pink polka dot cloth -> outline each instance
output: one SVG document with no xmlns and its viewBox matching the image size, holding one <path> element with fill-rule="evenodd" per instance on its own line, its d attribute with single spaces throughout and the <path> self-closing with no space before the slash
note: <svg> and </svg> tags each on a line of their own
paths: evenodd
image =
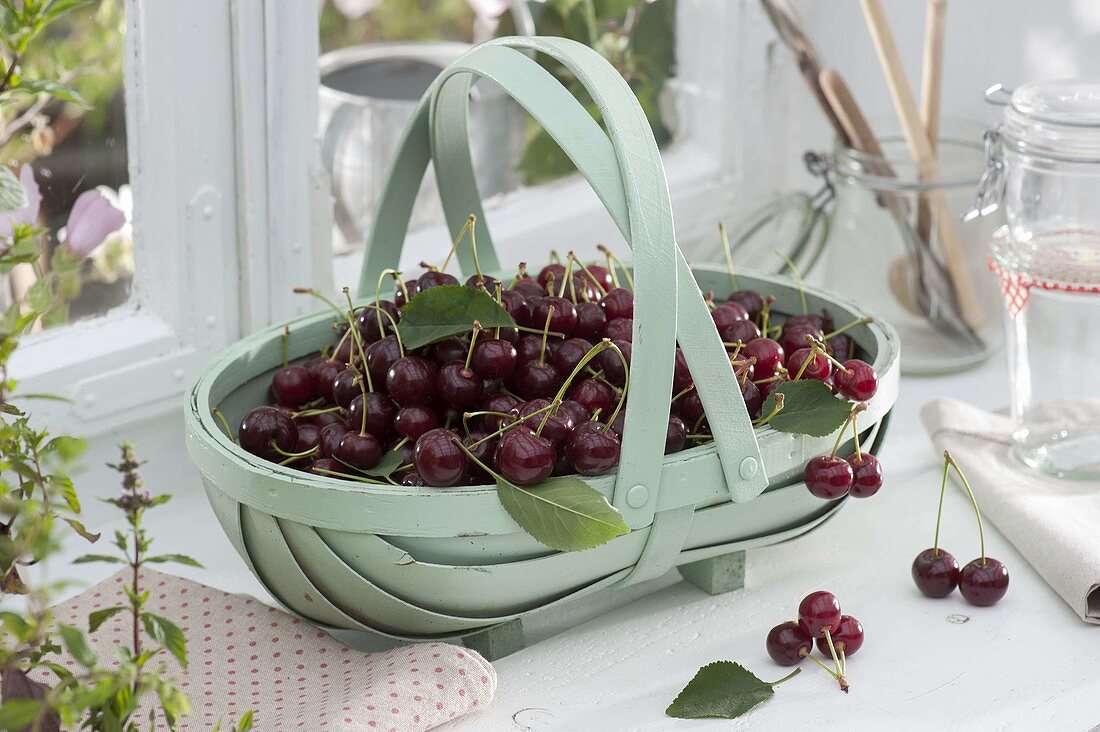
<svg viewBox="0 0 1100 732">
<path fill-rule="evenodd" d="M 194 712 L 181 723 L 182 730 L 209 730 L 220 719 L 224 729 L 252 708 L 257 731 L 401 732 L 427 730 L 490 704 L 498 681 L 493 667 L 476 652 L 444 643 L 417 644 L 369 654 L 350 648 L 311 624 L 245 595 L 230 594 L 175 576 L 143 569 L 143 586 L 150 591 L 148 610 L 177 622 L 187 638 L 189 668 L 180 672 L 181 687 L 190 697 Z M 99 608 L 126 604 L 123 588 L 128 576 L 125 569 L 55 608 L 55 621 L 87 629 L 88 613 Z M 130 618 L 122 612 L 104 623 L 90 638 L 101 659 L 113 658 L 115 646 L 130 644 Z M 164 656 L 178 670 L 175 660 Z"/>
</svg>

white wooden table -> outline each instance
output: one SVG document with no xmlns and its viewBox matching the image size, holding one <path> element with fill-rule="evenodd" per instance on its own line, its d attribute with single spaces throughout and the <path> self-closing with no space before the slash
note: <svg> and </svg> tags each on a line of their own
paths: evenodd
<svg viewBox="0 0 1100 732">
<path fill-rule="evenodd" d="M 1093 654 L 1100 650 L 1100 630 L 1082 623 L 995 529 L 987 530 L 989 553 L 1007 564 L 1012 580 L 1006 599 L 993 608 L 971 608 L 957 594 L 939 601 L 920 597 L 908 574 L 912 558 L 932 543 L 940 463 L 919 422 L 919 407 L 934 396 L 955 396 L 992 409 L 1007 402 L 1007 383 L 1001 356 L 975 371 L 948 377 L 905 380 L 882 457 L 887 477 L 884 489 L 872 499 L 851 502 L 837 517 L 812 534 L 787 544 L 749 552 L 746 588 L 714 598 L 684 583 L 674 571 L 648 584 L 599 596 L 526 623 L 536 644 L 495 664 L 499 674 L 498 696 L 491 709 L 451 724 L 448 730 L 657 730 L 738 729 L 771 730 L 943 730 L 948 729 L 1087 730 L 1100 724 L 1100 679 Z M 835 592 L 846 611 L 863 621 L 868 640 L 847 666 L 852 693 L 844 696 L 823 670 L 807 662 L 799 676 L 777 688 L 776 696 L 737 721 L 689 721 L 666 718 L 663 710 L 700 666 L 720 658 L 738 661 L 764 679 L 778 679 L 786 671 L 772 662 L 764 650 L 765 635 L 775 623 L 794 618 L 800 597 L 819 588 Z M 222 589 L 249 593 L 270 601 L 218 528 L 196 480 L 195 490 L 177 495 L 171 507 L 149 514 L 162 551 L 186 551 L 207 565 L 204 571 L 180 568 L 181 573 Z M 942 544 L 964 563 L 979 554 L 973 514 L 960 491 L 948 490 Z M 94 582 L 109 571 L 87 564 L 80 579 Z"/>
</svg>

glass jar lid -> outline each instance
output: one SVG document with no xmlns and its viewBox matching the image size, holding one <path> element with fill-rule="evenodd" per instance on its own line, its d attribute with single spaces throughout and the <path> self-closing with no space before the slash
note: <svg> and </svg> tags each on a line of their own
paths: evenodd
<svg viewBox="0 0 1100 732">
<path fill-rule="evenodd" d="M 1065 79 L 1030 83 L 1018 87 L 1013 93 L 1004 113 L 1002 139 L 1010 148 L 1021 154 L 1075 162 L 1100 162 L 1100 81 L 1077 79 Z"/>
</svg>

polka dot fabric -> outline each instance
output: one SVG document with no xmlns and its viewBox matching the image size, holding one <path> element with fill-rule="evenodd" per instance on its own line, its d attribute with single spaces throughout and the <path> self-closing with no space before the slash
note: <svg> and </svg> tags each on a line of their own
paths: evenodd
<svg viewBox="0 0 1100 732">
<path fill-rule="evenodd" d="M 497 686 L 494 668 L 474 651 L 442 643 L 418 644 L 371 654 L 351 649 L 309 623 L 247 596 L 230 594 L 181 578 L 145 569 L 142 583 L 150 591 L 149 610 L 176 621 L 188 639 L 189 669 L 181 672 L 181 687 L 190 697 L 194 712 L 182 722 L 182 730 L 210 730 L 218 720 L 235 721 L 248 709 L 254 710 L 256 731 L 337 730 L 353 732 L 400 732 L 426 730 L 489 705 Z M 125 572 L 120 572 L 54 609 L 57 621 L 86 629 L 89 612 L 124 603 Z M 101 657 L 112 657 L 114 645 L 129 644 L 129 618 L 121 613 L 109 620 L 90 638 Z M 72 667 L 71 657 L 63 662 Z"/>
</svg>

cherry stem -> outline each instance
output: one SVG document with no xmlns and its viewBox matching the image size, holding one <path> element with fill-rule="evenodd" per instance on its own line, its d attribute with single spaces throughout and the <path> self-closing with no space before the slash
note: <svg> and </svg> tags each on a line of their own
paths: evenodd
<svg viewBox="0 0 1100 732">
<path fill-rule="evenodd" d="M 847 682 L 831 636 L 830 629 L 827 627 L 823 629 L 828 646 L 837 670 L 836 678 L 842 691 L 848 694 L 849 686 Z"/>
<path fill-rule="evenodd" d="M 546 287 L 545 287 L 547 296 L 554 296 L 556 287 L 556 277 L 553 271 L 548 273 L 547 278 Z"/>
<path fill-rule="evenodd" d="M 602 295 L 606 294 L 607 290 L 591 272 L 587 266 L 579 258 L 575 258 L 576 263 L 594 284 L 601 294 Z M 572 256 L 573 252 L 572 251 L 568 253 Z"/>
<path fill-rule="evenodd" d="M 286 368 L 288 364 L 288 345 L 290 333 L 289 326 L 284 325 L 284 327 L 281 339 L 281 364 L 283 368 Z"/>
<path fill-rule="evenodd" d="M 555 406 L 551 404 L 531 412 L 531 413 L 525 416 L 517 419 L 513 422 L 502 426 L 497 430 L 487 435 L 470 445 L 471 449 L 493 438 L 499 437 L 509 430 L 524 423 L 533 418 L 543 414 Z M 483 412 L 486 414 L 500 414 L 495 412 Z M 481 414 L 478 412 L 468 413 L 471 415 Z M 512 415 L 503 415 L 507 417 Z"/>
<path fill-rule="evenodd" d="M 349 328 L 352 332 L 352 336 L 360 357 L 362 365 L 366 368 L 366 357 L 361 335 L 355 322 L 354 307 L 350 294 L 349 288 L 343 286 L 342 291 L 346 298 L 349 306 L 348 315 Z M 368 382 L 370 387 L 370 391 L 374 391 L 372 382 L 371 384 L 368 369 Z M 377 309 L 381 312 L 381 307 Z"/>
<path fill-rule="evenodd" d="M 367 392 L 364 380 L 362 376 L 362 372 L 356 374 L 355 380 L 358 381 L 362 396 L 362 401 L 361 428 L 360 435 L 365 435 L 366 433 L 367 403 L 366 402 Z M 366 368 L 365 362 L 363 371 L 367 372 L 367 377 L 369 381 L 369 369 Z"/>
<path fill-rule="evenodd" d="M 607 424 L 612 426 L 620 412 L 624 407 L 629 387 L 630 377 L 630 370 L 629 365 L 624 355 L 619 347 L 611 341 L 607 341 L 608 345 L 607 347 L 615 352 L 623 366 L 624 372 L 624 384 L 620 392 L 618 402 L 615 408 L 609 417 Z"/>
<path fill-rule="evenodd" d="M 474 320 L 470 343 L 465 361 L 464 370 L 470 370 L 471 359 L 478 335 L 482 329 L 481 324 L 476 320 Z"/>
<path fill-rule="evenodd" d="M 602 244 L 596 247 L 605 255 L 605 263 L 611 277 L 613 288 L 619 288 L 620 284 L 610 253 L 606 248 L 602 248 Z"/>
<path fill-rule="evenodd" d="M 574 380 L 594 357 L 604 350 L 614 346 L 606 338 L 599 343 L 595 344 L 578 362 L 572 371 L 564 381 L 550 404 L 551 410 L 545 413 L 535 433 L 539 437 L 550 416 L 556 412 L 557 408 L 563 400 L 568 389 Z"/>
<path fill-rule="evenodd" d="M 231 442 L 236 442 L 230 426 L 225 416 L 219 409 L 215 407 L 211 411 L 212 416 L 218 421 L 226 433 Z"/>
<path fill-rule="evenodd" d="M 567 255 L 566 263 L 562 281 L 558 295 L 560 297 L 564 297 L 567 285 L 570 285 L 571 295 L 571 299 L 575 304 L 576 300 L 575 290 L 572 287 L 572 280 L 571 276 L 574 259 L 574 254 L 570 251 Z"/>
<path fill-rule="evenodd" d="M 941 488 L 939 497 L 933 547 L 933 558 L 938 558 L 939 554 L 938 549 L 938 540 L 940 532 L 942 513 L 946 484 L 950 463 L 945 457 L 941 481 Z"/>
<path fill-rule="evenodd" d="M 331 300 L 312 288 L 302 288 L 300 287 L 292 289 L 295 294 L 307 294 L 319 300 L 327 305 L 343 318 L 346 313 Z"/>
<path fill-rule="evenodd" d="M 809 356 L 804 360 L 792 381 L 797 381 L 801 378 L 811 362 L 816 362 L 817 356 L 823 354 L 824 352 L 815 341 L 810 348 L 811 352 Z"/>
<path fill-rule="evenodd" d="M 848 377 L 852 376 L 853 371 L 828 353 L 824 340 L 818 339 L 809 334 L 805 334 L 805 339 L 807 343 L 818 346 L 821 354 L 839 371 L 845 373 Z"/>
<path fill-rule="evenodd" d="M 290 460 L 293 460 L 309 456 L 316 453 L 319 448 L 315 446 L 306 451 L 296 453 L 284 451 L 272 440 L 269 444 L 269 447 L 278 454 Z M 285 462 L 279 464 L 285 464 Z"/>
<path fill-rule="evenodd" d="M 874 317 L 862 317 L 856 319 L 841 327 L 823 336 L 823 340 L 827 340 L 831 338 L 844 333 L 857 326 L 874 322 Z"/>
<path fill-rule="evenodd" d="M 847 427 L 849 423 L 853 422 L 857 414 L 866 409 L 866 404 L 860 404 L 853 407 L 838 432 L 837 437 L 832 450 L 829 456 L 830 458 L 835 456 Z"/>
<path fill-rule="evenodd" d="M 463 444 L 461 440 L 456 435 L 452 435 L 452 439 L 459 448 L 477 465 L 497 480 L 502 480 L 511 484 L 502 476 L 476 457 L 473 453 L 470 448 L 474 447 L 482 441 L 474 443 L 469 447 Z"/>
<path fill-rule="evenodd" d="M 766 416 L 759 419 L 753 422 L 753 427 L 760 427 L 770 423 L 773 418 L 783 409 L 785 398 L 784 394 L 780 392 L 775 392 L 773 393 L 775 405 L 771 412 Z"/>
<path fill-rule="evenodd" d="M 382 300 L 381 289 L 383 280 L 388 276 L 392 276 L 401 288 L 405 295 L 406 303 L 409 301 L 408 293 L 401 278 L 401 272 L 397 270 L 386 268 L 380 273 L 376 283 L 376 303 Z M 384 334 L 384 325 L 381 313 L 376 311 L 377 326 L 380 334 Z"/>
<path fill-rule="evenodd" d="M 608 259 L 610 264 L 612 262 L 620 268 L 628 284 L 630 290 L 633 292 L 635 288 L 633 277 L 628 269 L 618 257 L 605 246 L 601 244 L 597 246 L 597 249 L 603 252 Z"/>
<path fill-rule="evenodd" d="M 801 668 L 797 667 L 795 669 L 785 676 L 773 682 L 766 682 L 770 686 L 774 687 L 781 684 L 797 675 L 801 672 Z"/>
<path fill-rule="evenodd" d="M 859 439 L 859 431 L 857 425 L 857 411 L 853 410 L 851 417 L 851 420 L 856 459 L 862 463 L 862 456 Z"/>
<path fill-rule="evenodd" d="M 764 298 L 760 316 L 761 320 L 761 324 L 760 327 L 762 336 L 766 337 L 769 329 L 770 321 L 770 309 L 775 299 L 774 296 L 769 295 Z"/>
<path fill-rule="evenodd" d="M 800 296 L 803 314 L 808 314 L 808 304 L 804 289 L 803 281 L 801 276 L 791 259 L 783 253 L 776 251 L 776 255 L 780 257 L 785 263 L 790 271 L 791 275 L 796 282 L 798 291 Z"/>
<path fill-rule="evenodd" d="M 466 221 L 459 231 L 439 271 L 446 271 L 450 261 L 467 232 L 476 221 L 476 217 L 473 213 L 467 217 Z"/>
<path fill-rule="evenodd" d="M 503 308 L 502 297 L 502 285 L 498 280 L 495 285 L 495 298 L 498 304 Z M 500 325 L 495 328 L 494 339 L 500 339 Z"/>
<path fill-rule="evenodd" d="M 731 249 L 724 222 L 718 221 L 718 228 L 723 246 L 725 259 L 732 290 L 736 291 L 740 289 L 735 276 Z"/>
<path fill-rule="evenodd" d="M 341 411 L 342 408 L 338 406 L 321 409 L 309 409 L 291 413 L 292 420 L 302 417 L 309 417 L 337 412 Z"/>
<path fill-rule="evenodd" d="M 842 676 L 846 676 L 846 656 L 842 645 L 838 650 L 839 656 L 840 654 L 841 673 Z"/>
<path fill-rule="evenodd" d="M 966 477 L 961 469 L 949 452 L 945 449 L 944 453 L 945 461 L 953 468 L 963 484 L 966 490 L 975 513 L 977 521 L 979 533 L 981 554 L 981 567 L 986 567 L 986 557 L 983 526 L 981 515 L 976 498 Z"/>
<path fill-rule="evenodd" d="M 731 358 L 736 357 L 740 350 L 744 346 L 744 342 L 740 340 L 729 342 L 722 341 L 722 346 L 728 349 L 732 348 L 736 349 L 732 355 L 731 353 Z"/>
<path fill-rule="evenodd" d="M 476 215 L 470 213 L 469 220 L 471 225 L 470 232 L 470 239 L 473 263 L 479 283 L 484 281 L 484 276 L 480 267 L 476 239 Z"/>
<path fill-rule="evenodd" d="M 401 357 L 405 357 L 405 351 L 398 327 L 397 328 L 397 323 L 391 314 L 385 309 L 373 304 L 364 306 L 364 307 L 378 311 L 382 313 L 390 321 L 396 341 L 397 340 Z"/>
<path fill-rule="evenodd" d="M 517 284 L 522 280 L 527 278 L 526 263 L 524 262 L 520 262 L 517 268 L 517 272 L 512 281 L 509 285 L 507 289 L 514 289 Z"/>
<path fill-rule="evenodd" d="M 540 351 L 539 366 L 543 365 L 545 361 L 545 353 L 550 323 L 555 310 L 554 306 L 550 306 L 548 309 L 541 340 Z"/>
<path fill-rule="evenodd" d="M 561 264 L 561 259 L 559 253 L 555 249 L 551 249 L 549 255 L 549 262 L 552 264 Z"/>
<path fill-rule="evenodd" d="M 364 476 L 351 474 L 319 468 L 317 471 L 327 476 L 338 477 L 349 480 L 376 485 L 388 485 L 388 483 L 381 481 L 372 479 Z"/>
<path fill-rule="evenodd" d="M 822 661 L 815 656 L 808 653 L 802 657 L 808 659 L 816 663 L 839 683 L 841 676 L 835 671 L 829 667 Z"/>
<path fill-rule="evenodd" d="M 565 337 L 564 333 L 553 331 L 546 331 L 546 330 L 516 325 L 515 328 L 521 332 L 536 334 L 541 336 L 545 333 L 549 335 L 561 338 Z"/>
<path fill-rule="evenodd" d="M 696 388 L 693 382 L 686 387 L 671 397 L 671 402 L 675 402 L 679 399 Z"/>
</svg>

